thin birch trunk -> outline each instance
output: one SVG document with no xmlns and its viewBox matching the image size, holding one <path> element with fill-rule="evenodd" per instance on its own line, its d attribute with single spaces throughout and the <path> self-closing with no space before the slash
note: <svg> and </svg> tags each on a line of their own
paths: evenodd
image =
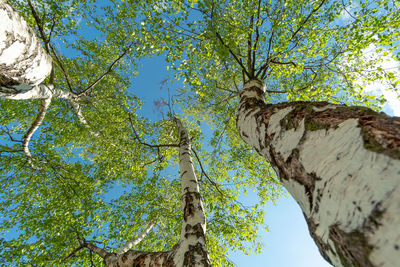
<svg viewBox="0 0 400 267">
<path fill-rule="evenodd" d="M 299 204 L 307 221 L 310 233 L 324 258 L 335 266 L 398 266 L 400 261 L 400 117 L 392 118 L 382 113 L 378 113 L 364 107 L 349 107 L 342 105 L 333 105 L 326 102 L 299 102 L 272 104 L 265 104 L 264 87 L 261 82 L 253 80 L 246 84 L 241 92 L 237 118 L 237 128 L 244 141 L 250 145 L 273 166 L 281 182 Z"/>
<path fill-rule="evenodd" d="M 175 119 L 180 135 L 179 154 L 179 163 L 182 191 L 181 206 L 183 214 L 183 218 L 181 234 L 179 240 L 170 251 L 162 252 L 147 252 L 128 250 L 123 253 L 109 253 L 98 247 L 92 244 L 88 244 L 85 246 L 104 259 L 104 262 L 107 267 L 125 267 L 138 266 L 142 267 L 157 266 L 179 267 L 184 266 L 211 266 L 208 252 L 206 246 L 206 219 L 201 199 L 198 181 L 194 171 L 191 155 L 191 145 L 189 136 L 187 131 L 182 124 L 180 120 Z"/>
</svg>

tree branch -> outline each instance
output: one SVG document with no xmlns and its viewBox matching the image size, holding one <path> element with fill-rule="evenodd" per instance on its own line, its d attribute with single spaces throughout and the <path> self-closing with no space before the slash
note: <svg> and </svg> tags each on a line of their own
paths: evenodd
<svg viewBox="0 0 400 267">
<path fill-rule="evenodd" d="M 254 24 L 254 14 L 252 14 L 250 18 L 249 28 L 248 39 L 247 41 L 248 45 L 247 62 L 247 66 L 249 73 L 250 76 L 253 76 L 254 72 L 254 71 L 252 68 L 252 32 Z"/>
<path fill-rule="evenodd" d="M 100 248 L 95 245 L 94 245 L 90 243 L 84 243 L 84 246 L 101 257 L 102 258 L 104 259 L 106 256 L 110 254 L 111 253 L 109 253 L 103 249 Z"/>
<path fill-rule="evenodd" d="M 283 62 L 277 61 L 273 59 L 271 59 L 270 62 L 271 63 L 279 65 L 294 65 L 292 66 L 297 67 L 297 66 L 298 65 L 293 62 L 292 61 L 288 62 Z"/>
<path fill-rule="evenodd" d="M 141 144 L 151 148 L 169 147 L 179 147 L 179 145 L 177 144 L 158 144 L 154 145 L 150 144 L 147 143 L 142 141 L 138 135 L 133 125 L 133 122 L 131 117 L 129 113 L 129 119 L 132 131 L 134 133 L 135 137 L 136 140 Z"/>
<path fill-rule="evenodd" d="M 23 150 L 27 158 L 29 164 L 33 169 L 38 170 L 40 169 L 33 164 L 32 159 L 32 155 L 30 152 L 29 147 L 29 143 L 31 139 L 32 136 L 42 123 L 44 119 L 47 110 L 50 105 L 52 97 L 48 97 L 50 98 L 43 99 L 41 100 L 41 104 L 36 118 L 28 130 L 24 137 L 23 144 Z"/>
<path fill-rule="evenodd" d="M 2 130 L 8 135 L 9 139 L 13 142 L 18 142 L 22 143 L 24 141 L 20 140 L 17 140 L 13 138 L 10 132 L 10 131 L 6 125 L 3 127 L 5 127 L 5 131 L 3 128 Z"/>
<path fill-rule="evenodd" d="M 82 244 L 78 247 L 73 250 L 72 252 L 62 259 L 62 261 L 65 261 L 72 257 L 74 257 L 77 252 L 86 247 L 86 246 L 85 242 L 84 244 Z"/>
<path fill-rule="evenodd" d="M 199 163 L 199 165 L 203 174 L 204 174 L 207 179 L 217 190 L 222 196 L 224 195 L 221 191 L 216 183 L 212 180 L 211 180 L 205 171 L 202 165 L 201 161 L 196 152 L 194 149 L 195 148 L 191 148 L 192 152 L 193 151 L 196 158 Z"/>
<path fill-rule="evenodd" d="M 117 63 L 120 60 L 124 57 L 131 48 L 133 46 L 134 42 L 131 42 L 131 43 L 123 52 L 119 57 L 112 62 L 112 64 L 108 67 L 107 71 L 100 76 L 93 82 L 82 92 L 79 93 L 78 96 L 81 96 L 85 94 L 96 85 L 107 75 L 111 72 L 113 68 Z"/>
<path fill-rule="evenodd" d="M 43 24 L 42 20 L 39 17 L 31 1 L 32 0 L 28 0 L 28 4 L 31 10 L 32 14 L 34 18 L 40 34 L 41 38 L 43 41 L 45 45 L 45 48 L 46 52 L 50 54 L 50 50 L 48 45 L 50 40 L 51 39 L 46 38 L 46 36 L 44 32 L 42 24 Z"/>
<path fill-rule="evenodd" d="M 90 134 L 96 137 L 100 136 L 99 135 L 99 133 L 93 131 L 91 127 L 87 122 L 82 113 L 80 104 L 78 102 L 75 98 L 71 96 L 69 99 L 70 102 L 73 108 L 76 115 L 77 115 L 78 119 L 88 130 Z"/>
<path fill-rule="evenodd" d="M 313 9 L 306 18 L 301 24 L 299 27 L 293 34 L 289 40 L 289 42 L 294 38 L 307 22 L 311 17 L 314 13 L 318 11 L 326 1 L 327 0 L 322 0 L 320 4 L 319 4 L 317 8 Z"/>
<path fill-rule="evenodd" d="M 259 28 L 262 24 L 263 23 L 262 21 L 260 22 L 260 14 L 261 4 L 261 0 L 258 1 L 257 11 L 256 28 L 256 36 L 253 48 L 253 60 L 252 64 L 253 76 L 255 71 L 256 57 L 256 51 L 259 39 Z M 260 23 L 260 25 L 258 24 Z"/>
<path fill-rule="evenodd" d="M 117 255 L 122 254 L 126 252 L 132 248 L 134 246 L 135 246 L 140 243 L 151 230 L 155 225 L 155 223 L 156 222 L 153 221 L 149 222 L 146 228 L 142 230 L 136 238 L 127 242 L 118 250 Z"/>
<path fill-rule="evenodd" d="M 233 52 L 229 46 L 225 44 L 222 38 L 218 32 L 216 31 L 215 33 L 217 37 L 223 46 L 224 46 L 228 49 L 230 53 L 234 58 L 238 64 L 239 64 L 242 69 L 242 71 L 246 74 L 249 79 L 251 78 L 249 74 L 243 64 L 241 60 L 240 61 L 234 52 Z"/>
<path fill-rule="evenodd" d="M 57 53 L 52 45 L 49 42 L 49 46 L 54 55 L 56 60 L 66 79 L 69 90 L 73 93 L 74 93 L 73 88 L 72 90 L 71 80 L 69 76 L 64 68 L 63 64 L 62 64 L 61 60 L 57 54 Z"/>
<path fill-rule="evenodd" d="M 269 39 L 268 46 L 267 55 L 267 59 L 265 63 L 265 64 L 262 65 L 258 71 L 255 76 L 257 77 L 262 73 L 261 77 L 263 77 L 268 68 L 270 61 L 270 52 L 272 44 L 273 36 L 274 36 L 274 32 L 273 30 Z"/>
</svg>

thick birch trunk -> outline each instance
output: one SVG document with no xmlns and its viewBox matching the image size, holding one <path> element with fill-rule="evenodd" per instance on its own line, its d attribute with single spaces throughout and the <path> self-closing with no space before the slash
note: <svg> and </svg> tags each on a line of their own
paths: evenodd
<svg viewBox="0 0 400 267">
<path fill-rule="evenodd" d="M 0 85 L 11 85 L 19 83 L 34 85 L 41 83 L 49 74 L 52 68 L 51 57 L 45 51 L 41 45 L 40 40 L 37 38 L 32 29 L 20 15 L 4 0 L 0 0 Z"/>
<path fill-rule="evenodd" d="M 400 117 L 392 118 L 384 114 L 375 112 L 365 107 L 349 107 L 341 105 L 334 105 L 324 102 L 302 102 L 266 104 L 263 85 L 257 81 L 250 81 L 242 89 L 237 118 L 237 128 L 244 141 L 249 144 L 272 165 L 282 183 L 299 204 L 307 221 L 310 233 L 324 258 L 335 266 L 398 266 L 400 261 Z"/>
<path fill-rule="evenodd" d="M 198 181 L 195 174 L 190 152 L 191 148 L 190 140 L 187 131 L 179 120 L 175 120 L 180 134 L 179 157 L 179 163 L 182 191 L 181 206 L 183 213 L 183 220 L 180 238 L 178 242 L 170 251 L 164 252 L 143 252 L 123 249 L 124 253 L 108 253 L 101 249 L 91 244 L 85 246 L 90 249 L 104 259 L 105 265 L 109 267 L 154 266 L 166 266 L 170 267 L 193 266 L 211 266 L 208 252 L 206 246 L 206 219 L 201 199 Z"/>
</svg>

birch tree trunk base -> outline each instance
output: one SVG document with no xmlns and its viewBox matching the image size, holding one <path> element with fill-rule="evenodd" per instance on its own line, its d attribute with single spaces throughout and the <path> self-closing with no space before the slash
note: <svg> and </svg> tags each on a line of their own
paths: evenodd
<svg viewBox="0 0 400 267">
<path fill-rule="evenodd" d="M 324 258 L 335 266 L 398 266 L 400 261 L 400 118 L 392 118 L 382 113 L 378 113 L 364 107 L 349 107 L 341 105 L 333 105 L 326 102 L 299 102 L 272 104 L 266 104 L 262 84 L 257 81 L 252 81 L 243 88 L 237 116 L 237 127 L 243 140 L 249 144 L 273 166 L 281 182 L 299 204 L 307 221 L 310 233 Z"/>
</svg>

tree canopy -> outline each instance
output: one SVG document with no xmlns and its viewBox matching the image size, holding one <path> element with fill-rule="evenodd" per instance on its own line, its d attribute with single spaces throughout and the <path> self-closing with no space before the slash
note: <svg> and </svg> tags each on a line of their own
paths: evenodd
<svg viewBox="0 0 400 267">
<path fill-rule="evenodd" d="M 18 100 L 0 99 L 1 118 L 0 177 L 0 202 L 1 218 L 0 263 L 7 265 L 60 266 L 100 264 L 102 259 L 85 250 L 80 250 L 72 257 L 67 257 L 82 242 L 89 242 L 115 250 L 134 237 L 152 220 L 156 225 L 136 248 L 149 251 L 168 250 L 179 238 L 182 215 L 180 211 L 180 178 L 176 167 L 179 160 L 176 145 L 179 141 L 178 133 L 169 117 L 175 115 L 183 120 L 191 136 L 207 221 L 207 243 L 212 265 L 232 265 L 227 254 L 229 250 L 260 251 L 261 247 L 257 229 L 264 224 L 262 205 L 279 197 L 282 189 L 271 167 L 240 138 L 235 127 L 235 117 L 240 89 L 245 82 L 255 78 L 265 81 L 267 85 L 267 102 L 272 103 L 283 101 L 325 101 L 367 106 L 379 111 L 385 99 L 362 90 L 365 83 L 384 80 L 390 90 L 398 92 L 399 84 L 398 70 L 376 67 L 384 58 L 366 56 L 366 48 L 398 60 L 400 56 L 398 47 L 400 20 L 398 1 L 275 0 L 243 1 L 196 0 L 190 1 L 78 1 L 28 0 L 28 5 L 21 1 L 9 1 L 34 29 L 53 61 L 53 71 L 44 83 L 69 93 L 71 97 L 53 97 L 42 122 L 34 135 L 29 134 L 42 102 L 37 99 Z M 169 113 L 161 121 L 153 121 L 137 114 L 143 104 L 131 84 L 140 68 L 140 59 L 163 56 L 175 78 L 170 81 L 179 85 L 171 94 L 169 100 L 158 103 Z M 240 197 L 253 189 L 260 199 L 257 205 L 249 207 L 242 204 Z M 30 158 L 24 149 L 24 143 L 29 146 Z"/>
</svg>

